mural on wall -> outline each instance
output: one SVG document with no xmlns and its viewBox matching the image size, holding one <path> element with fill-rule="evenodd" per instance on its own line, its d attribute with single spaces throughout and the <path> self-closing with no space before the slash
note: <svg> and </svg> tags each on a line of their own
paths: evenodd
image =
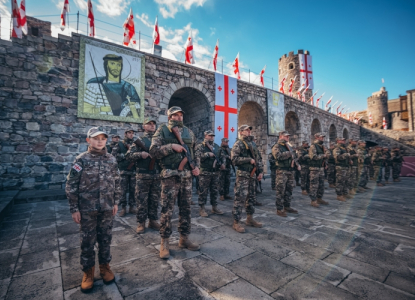
<svg viewBox="0 0 415 300">
<path fill-rule="evenodd" d="M 81 37 L 80 55 L 78 101 L 78 117 L 116 121 L 142 123 L 144 117 L 145 59 L 144 55 L 130 50 L 126 48 L 104 43 L 91 39 L 85 37 Z"/>
<path fill-rule="evenodd" d="M 284 115 L 284 95 L 280 93 L 271 90 L 267 90 L 267 96 L 268 118 L 268 135 L 278 136 L 279 132 L 285 130 Z"/>
</svg>

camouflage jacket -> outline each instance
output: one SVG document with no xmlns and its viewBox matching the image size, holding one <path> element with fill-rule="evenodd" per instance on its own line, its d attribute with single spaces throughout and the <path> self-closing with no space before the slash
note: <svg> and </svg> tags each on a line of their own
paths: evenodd
<svg viewBox="0 0 415 300">
<path fill-rule="evenodd" d="M 93 211 L 99 211 L 112 210 L 114 204 L 118 203 L 121 196 L 120 179 L 120 174 L 117 163 L 114 157 L 106 152 L 106 147 L 101 153 L 88 149 L 89 150 L 77 156 L 69 173 L 67 179 L 65 191 L 69 202 L 71 214 L 78 211 L 83 213 Z"/>
<path fill-rule="evenodd" d="M 291 162 L 293 157 L 290 151 L 280 150 L 286 148 L 286 141 L 281 139 L 272 147 L 272 154 L 276 162 L 276 165 L 278 162 L 277 170 L 280 165 L 282 165 L 286 167 L 291 166 Z M 283 162 L 282 164 L 279 162 Z"/>
<path fill-rule="evenodd" d="M 384 162 L 386 166 L 391 166 L 392 164 L 392 159 L 391 152 L 389 151 L 383 151 L 383 155 L 387 157 L 386 158 Z"/>
<path fill-rule="evenodd" d="M 357 150 L 358 157 L 358 161 L 359 165 L 365 164 L 363 165 L 369 165 L 370 163 L 371 154 L 370 154 L 366 148 L 367 147 L 358 147 Z"/>
<path fill-rule="evenodd" d="M 384 159 L 382 151 L 375 151 L 372 156 L 372 163 L 376 166 L 383 166 L 385 158 Z"/>
<path fill-rule="evenodd" d="M 327 149 L 321 144 L 320 146 L 317 139 L 310 147 L 308 152 L 309 154 L 311 166 L 317 162 L 319 162 L 318 165 L 319 165 L 318 168 L 324 167 L 324 163 L 326 159 L 327 155 Z M 322 154 L 318 154 L 317 148 L 315 147 L 321 147 Z M 320 163 L 321 160 L 321 165 Z"/>
<path fill-rule="evenodd" d="M 228 172 L 231 168 L 231 162 L 232 164 L 231 157 L 231 149 L 229 147 L 221 146 L 219 150 L 219 153 L 220 157 L 224 157 L 224 158 L 226 161 L 225 167 Z"/>
<path fill-rule="evenodd" d="M 110 144 L 106 145 L 107 151 L 107 153 L 111 154 L 112 152 L 113 147 L 119 142 L 111 142 Z"/>
<path fill-rule="evenodd" d="M 310 162 L 309 149 L 302 146 L 300 146 L 296 151 L 297 156 L 298 160 L 298 161 L 302 167 L 308 167 Z"/>
<path fill-rule="evenodd" d="M 129 170 L 126 169 L 129 164 L 126 159 L 125 155 L 127 153 L 123 153 L 120 148 L 119 143 L 123 144 L 127 150 L 130 148 L 133 143 L 133 139 L 129 139 L 125 138 L 121 141 L 120 142 L 115 144 L 115 145 L 112 149 L 112 154 L 116 159 L 119 165 L 119 167 L 121 175 L 134 175 L 135 173 L 134 166 L 131 166 Z"/>
<path fill-rule="evenodd" d="M 335 159 L 336 165 L 337 166 L 345 167 L 349 167 L 350 165 L 349 161 L 350 155 L 345 147 L 345 145 L 341 144 L 338 143 L 333 151 L 333 155 Z"/>
<path fill-rule="evenodd" d="M 262 159 L 260 155 L 258 157 L 258 151 L 253 144 L 251 136 L 247 137 L 243 136 L 236 141 L 232 149 L 231 154 L 231 159 L 233 163 L 238 169 L 236 173 L 236 176 L 246 177 L 250 177 L 250 172 L 245 171 L 241 170 L 241 166 L 250 164 L 251 159 L 254 159 L 256 162 L 257 172 L 258 174 L 263 172 L 263 168 Z M 247 146 L 252 149 L 254 153 L 253 152 L 254 157 L 252 157 L 252 154 L 245 156 L 242 154 L 247 152 L 250 153 L 250 151 L 246 149 Z"/>
<path fill-rule="evenodd" d="M 273 155 L 271 154 L 273 153 L 269 153 L 268 155 L 268 159 L 271 171 L 272 170 L 278 169 L 277 168 L 276 163 Z"/>
<path fill-rule="evenodd" d="M 327 156 L 327 160 L 328 164 L 335 164 L 334 151 L 334 149 L 327 148 L 327 152 L 326 150 Z"/>
<path fill-rule="evenodd" d="M 215 163 L 215 168 L 213 168 L 215 157 L 211 158 L 209 154 L 207 154 L 212 152 L 205 146 L 207 142 L 209 141 L 205 140 L 204 141 L 196 145 L 195 150 L 195 157 L 199 160 L 201 169 L 201 172 L 208 174 L 218 172 L 219 170 L 220 165 L 217 164 L 219 163 Z M 226 158 L 220 155 L 220 149 L 219 145 L 218 145 L 213 142 L 209 145 L 212 149 L 214 154 L 218 157 L 221 164 L 226 165 Z M 204 164 L 207 164 L 208 163 L 207 169 L 208 167 L 212 171 L 208 171 L 203 168 Z"/>
<path fill-rule="evenodd" d="M 391 156 L 393 163 L 401 163 L 403 162 L 403 158 L 400 152 L 401 151 L 392 151 Z"/>
</svg>

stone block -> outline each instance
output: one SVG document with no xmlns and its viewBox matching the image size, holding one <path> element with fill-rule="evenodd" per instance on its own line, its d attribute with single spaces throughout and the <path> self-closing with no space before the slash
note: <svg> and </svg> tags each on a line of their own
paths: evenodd
<svg viewBox="0 0 415 300">
<path fill-rule="evenodd" d="M 38 131 L 40 128 L 39 124 L 36 122 L 27 122 L 26 125 L 26 129 L 30 131 Z"/>
<path fill-rule="evenodd" d="M 245 299 L 257 299 L 270 300 L 274 299 L 253 285 L 243 279 L 239 279 L 235 281 L 211 293 L 211 294 L 215 299 L 222 300 Z"/>
<path fill-rule="evenodd" d="M 227 238 L 222 238 L 213 241 L 203 246 L 200 251 L 219 263 L 222 264 L 226 264 L 245 256 L 255 251 L 247 247 L 240 243 L 231 240 Z"/>
</svg>

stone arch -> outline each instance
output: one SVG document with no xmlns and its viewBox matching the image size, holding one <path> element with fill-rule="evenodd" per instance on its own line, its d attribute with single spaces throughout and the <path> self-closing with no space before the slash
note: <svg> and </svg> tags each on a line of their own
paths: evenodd
<svg viewBox="0 0 415 300">
<path fill-rule="evenodd" d="M 332 142 L 336 142 L 337 134 L 337 130 L 334 124 L 331 124 L 329 128 L 329 141 Z"/>
<path fill-rule="evenodd" d="M 300 132 L 301 126 L 298 115 L 294 112 L 290 111 L 286 114 L 285 119 L 285 130 L 289 132 L 291 136 L 290 139 L 290 143 L 295 147 L 299 146 L 301 142 L 300 139 L 301 138 L 299 134 Z"/>
<path fill-rule="evenodd" d="M 312 143 L 314 139 L 314 134 L 319 133 L 317 132 L 321 132 L 321 124 L 319 120 L 318 119 L 314 119 L 311 124 L 311 129 L 310 142 Z"/>
<path fill-rule="evenodd" d="M 347 128 L 344 128 L 343 131 L 343 139 L 344 137 L 347 141 L 349 138 L 349 132 Z"/>
</svg>

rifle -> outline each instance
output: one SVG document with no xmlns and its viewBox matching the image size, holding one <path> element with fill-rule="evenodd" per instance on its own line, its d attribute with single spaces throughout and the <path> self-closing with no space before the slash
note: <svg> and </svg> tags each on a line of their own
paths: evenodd
<svg viewBox="0 0 415 300">
<path fill-rule="evenodd" d="M 173 133 L 177 140 L 180 144 L 186 151 L 185 151 L 183 160 L 181 161 L 177 170 L 182 171 L 187 162 L 191 170 L 193 170 L 196 168 L 195 163 L 192 158 L 191 155 L 190 149 L 188 147 L 183 141 L 180 134 L 179 130 L 177 126 L 173 127 L 171 130 L 172 134 Z"/>
<path fill-rule="evenodd" d="M 288 149 L 291 154 L 292 157 L 291 168 L 295 169 L 294 168 L 294 164 L 297 168 L 301 169 L 301 168 L 293 152 L 293 150 L 290 145 L 286 141 L 285 145 L 287 149 Z"/>
<path fill-rule="evenodd" d="M 328 164 L 327 166 L 326 161 L 324 157 L 322 164 L 323 169 L 324 168 L 328 168 Z M 325 154 L 326 154 L 327 149 L 323 146 L 325 145 L 322 145 L 324 155 Z"/>
<path fill-rule="evenodd" d="M 221 163 L 219 159 L 214 153 L 214 151 L 210 144 L 207 142 L 206 141 L 205 145 L 214 155 L 215 161 L 214 159 L 213 168 L 215 168 L 218 164 L 219 166 L 222 165 L 222 161 Z"/>
<path fill-rule="evenodd" d="M 250 175 L 250 177 L 254 177 L 254 175 L 256 175 L 257 168 L 257 164 L 255 159 L 255 155 L 253 149 L 252 150 L 252 145 L 249 145 L 248 148 L 252 158 L 255 160 L 254 167 L 251 172 Z"/>
<path fill-rule="evenodd" d="M 134 141 L 134 142 L 136 146 L 142 149 L 147 152 L 149 152 L 149 150 L 142 141 L 138 138 Z M 149 164 L 149 171 L 150 171 L 154 170 L 155 162 L 156 162 L 156 158 L 151 158 L 151 160 Z"/>
</svg>

